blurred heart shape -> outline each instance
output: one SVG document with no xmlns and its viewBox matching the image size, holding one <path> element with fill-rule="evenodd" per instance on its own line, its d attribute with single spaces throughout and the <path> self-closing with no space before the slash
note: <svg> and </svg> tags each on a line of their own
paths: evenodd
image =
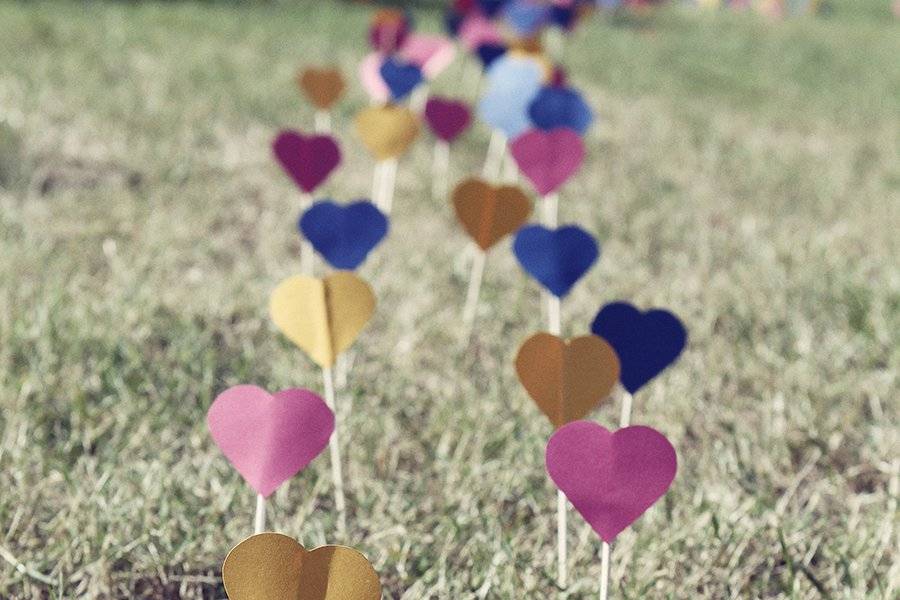
<svg viewBox="0 0 900 600">
<path fill-rule="evenodd" d="M 476 53 L 482 63 L 484 69 L 488 69 L 496 60 L 504 55 L 507 51 L 507 46 L 503 44 L 493 43 L 485 43 L 479 45 L 476 50 Z"/>
<path fill-rule="evenodd" d="M 504 39 L 494 22 L 485 17 L 480 11 L 472 11 L 462 19 L 457 33 L 460 43 L 469 51 L 473 51 L 479 46 L 486 43 L 499 44 L 503 43 Z"/>
<path fill-rule="evenodd" d="M 501 131 L 511 140 L 529 128 L 530 123 L 527 111 L 529 105 L 540 89 L 543 77 L 543 69 L 538 63 L 530 58 L 512 55 L 507 53 L 492 63 L 487 73 L 488 84 L 486 90 L 479 103 L 478 110 L 480 118 L 493 128 Z"/>
<path fill-rule="evenodd" d="M 276 287 L 270 298 L 270 315 L 277 328 L 292 342 L 307 353 L 314 362 L 323 368 L 331 368 L 337 356 L 351 345 L 372 316 L 375 306 L 375 297 L 369 285 L 353 273 L 341 271 L 321 279 L 300 275 L 287 278 Z"/>
<path fill-rule="evenodd" d="M 299 229 L 305 238 L 309 240 L 315 250 L 334 268 L 344 270 L 354 270 L 363 263 L 368 255 L 386 236 L 388 229 L 388 218 L 373 204 L 365 199 L 345 205 L 340 205 L 330 200 L 316 201 L 302 215 L 299 222 Z"/>
<path fill-rule="evenodd" d="M 615 349 L 621 361 L 621 381 L 626 390 L 633 394 L 654 378 L 679 357 L 687 342 L 687 332 L 681 321 L 671 312 L 661 309 L 654 309 L 643 312 L 627 302 L 614 302 L 606 305 L 598 312 L 591 327 L 593 333 L 606 339 Z"/>
<path fill-rule="evenodd" d="M 390 57 L 381 64 L 380 73 L 382 79 L 387 85 L 391 95 L 391 99 L 395 101 L 401 100 L 408 96 L 423 80 L 422 71 L 417 65 L 404 61 L 396 57 Z"/>
<path fill-rule="evenodd" d="M 603 339 L 595 335 L 588 335 L 565 340 L 549 333 L 539 333 L 530 337 L 521 345 L 515 360 L 516 371 L 521 383 L 538 407 L 549 419 L 556 429 L 570 422 L 584 418 L 611 394 L 619 378 L 620 369 L 618 357 L 612 347 Z"/>
<path fill-rule="evenodd" d="M 287 389 L 273 395 L 263 389 L 253 385 L 239 385 L 230 388 L 218 395 L 210 407 L 207 416 L 207 424 L 214 441 L 237 471 L 258 494 L 268 497 L 284 482 L 306 467 L 328 444 L 335 422 L 333 413 L 319 396 L 306 389 Z"/>
<path fill-rule="evenodd" d="M 222 565 L 222 580 L 229 600 L 378 600 L 382 598 L 381 584 L 377 573 L 365 557 L 353 548 L 333 545 L 322 546 L 309 551 L 292 538 L 279 533 L 267 532 L 254 535 L 244 540 L 230 551 Z"/>
<path fill-rule="evenodd" d="M 605 542 L 610 543 L 667 492 L 678 470 L 675 448 L 662 434 L 651 428 L 643 426 L 633 426 L 620 429 L 613 433 L 591 421 L 576 421 L 559 428 L 550 439 L 546 447 L 545 460 L 547 471 L 553 481 L 592 528 Z"/>
<path fill-rule="evenodd" d="M 283 130 L 277 136 L 273 143 L 273 152 L 277 160 L 283 169 L 300 188 L 307 194 L 311 193 L 322 184 L 339 165 L 341 161 L 341 153 L 336 141 L 329 135 L 319 135 L 305 136 L 296 130 Z"/>
<path fill-rule="evenodd" d="M 400 9 L 392 8 L 384 8 L 377 11 L 373 16 L 369 30 L 369 41 L 372 49 L 381 54 L 390 54 L 399 49 L 404 43 L 412 27 L 411 19 L 408 13 Z"/>
<path fill-rule="evenodd" d="M 385 60 L 384 56 L 378 53 L 370 53 L 360 62 L 358 74 L 362 85 L 372 102 L 382 103 L 387 102 L 390 96 L 390 90 L 383 79 L 380 71 L 381 67 Z"/>
<path fill-rule="evenodd" d="M 342 96 L 346 87 L 342 74 L 337 68 L 319 68 L 311 67 L 303 70 L 297 80 L 298 85 L 310 102 L 317 108 L 323 110 L 329 110 Z"/>
<path fill-rule="evenodd" d="M 430 35 L 415 33 L 410 33 L 400 51 L 401 57 L 410 63 L 414 64 L 420 68 L 424 76 L 430 79 L 434 79 L 452 63 L 457 53 L 454 44 L 445 37 L 437 35 Z"/>
<path fill-rule="evenodd" d="M 504 237 L 520 229 L 528 219 L 532 209 L 531 203 L 525 194 L 515 186 L 495 186 L 476 178 L 470 178 L 457 185 L 452 194 L 452 200 L 458 220 L 473 240 L 485 252 Z"/>
<path fill-rule="evenodd" d="M 435 136 L 447 143 L 451 143 L 464 131 L 471 125 L 471 111 L 468 105 L 464 102 L 446 98 L 431 96 L 426 103 L 424 114 L 426 122 Z"/>
<path fill-rule="evenodd" d="M 589 233 L 574 225 L 564 226 L 554 230 L 538 225 L 531 225 L 521 229 L 516 236 L 513 247 L 517 259 L 523 269 L 533 277 L 546 289 L 559 298 L 567 295 L 573 286 L 590 268 L 599 256 L 599 248 L 594 238 Z"/>
<path fill-rule="evenodd" d="M 538 33 L 542 27 L 550 22 L 551 8 L 546 3 L 533 0 L 508 0 L 503 8 L 502 17 L 504 22 L 513 32 L 517 37 L 530 37 Z"/>
<path fill-rule="evenodd" d="M 530 105 L 528 110 L 530 118 L 535 127 L 547 131 L 559 128 L 567 128 L 575 131 L 583 137 L 593 120 L 593 113 L 578 92 L 572 89 L 563 87 L 544 87 L 538 93 Z"/>
<path fill-rule="evenodd" d="M 585 148 L 581 137 L 572 129 L 558 128 L 548 131 L 533 129 L 514 139 L 510 145 L 510 151 L 521 171 L 542 197 L 556 191 L 572 177 L 582 166 L 585 156 Z"/>
<path fill-rule="evenodd" d="M 415 114 L 409 108 L 394 105 L 368 107 L 362 110 L 357 115 L 355 121 L 356 130 L 367 150 L 379 161 L 397 157 L 403 154 L 411 145 L 418 135 L 419 131 L 419 122 Z"/>
</svg>

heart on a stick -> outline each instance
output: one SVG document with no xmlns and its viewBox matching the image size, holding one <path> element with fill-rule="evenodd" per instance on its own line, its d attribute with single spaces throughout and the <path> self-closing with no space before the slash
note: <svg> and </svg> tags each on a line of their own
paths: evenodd
<svg viewBox="0 0 900 600">
<path fill-rule="evenodd" d="M 606 341 L 595 335 L 582 336 L 567 341 L 548 333 L 538 333 L 525 341 L 519 349 L 515 362 L 516 370 L 520 381 L 539 408 L 549 418 L 555 429 L 585 417 L 611 394 L 619 378 L 620 364 L 614 350 Z"/>
<path fill-rule="evenodd" d="M 273 395 L 261 388 L 251 385 L 237 385 L 217 395 L 207 414 L 207 424 L 214 441 L 238 472 L 258 494 L 268 497 L 284 482 L 306 467 L 327 445 L 334 428 L 334 415 L 323 400 L 317 395 L 305 389 L 288 389 Z"/>
<path fill-rule="evenodd" d="M 273 151 L 276 158 L 284 170 L 303 191 L 308 194 L 313 192 L 318 186 L 322 184 L 340 163 L 341 157 L 339 147 L 332 137 L 325 135 L 305 136 L 299 132 L 292 130 L 281 131 L 273 143 Z"/>
<path fill-rule="evenodd" d="M 531 203 L 527 197 L 517 186 L 495 186 L 476 178 L 470 178 L 457 185 L 452 194 L 452 199 L 457 216 L 466 231 L 482 250 L 486 251 L 505 236 L 514 232 L 521 228 L 527 220 L 531 212 Z"/>
<path fill-rule="evenodd" d="M 323 110 L 329 110 L 342 96 L 346 87 L 342 74 L 337 68 L 317 68 L 311 67 L 303 70 L 297 78 L 298 85 L 310 102 L 317 108 Z"/>
<path fill-rule="evenodd" d="M 510 145 L 510 151 L 520 170 L 531 182 L 537 192 L 542 196 L 555 192 L 577 172 L 583 163 L 585 155 L 584 143 L 578 133 L 568 128 L 556 128 L 549 131 L 533 129 L 515 138 Z"/>
<path fill-rule="evenodd" d="M 364 556 L 353 548 L 331 545 L 319 547 L 309 551 L 292 538 L 279 533 L 266 532 L 249 537 L 233 548 L 226 557 L 222 569 L 223 584 L 230 600 L 381 600 L 382 594 L 378 574 Z"/>
<path fill-rule="evenodd" d="M 632 524 L 666 492 L 674 479 L 677 468 L 676 452 L 670 442 L 660 433 L 649 427 L 633 426 L 620 429 L 613 433 L 592 421 L 576 421 L 557 430 L 547 444 L 545 460 L 549 476 L 604 542 L 611 543 L 619 533 Z"/>
<path fill-rule="evenodd" d="M 443 141 L 449 143 L 455 140 L 471 123 L 471 111 L 466 103 L 459 101 L 437 97 L 432 97 L 427 100 L 424 115 L 427 123 L 434 134 Z"/>
<path fill-rule="evenodd" d="M 419 132 L 419 123 L 415 114 L 407 108 L 395 105 L 386 105 L 375 107 L 369 107 L 359 112 L 356 117 L 355 122 L 356 129 L 365 147 L 376 159 L 380 161 L 398 157 L 407 150 L 416 138 Z"/>
<path fill-rule="evenodd" d="M 281 282 L 272 293 L 270 300 L 270 314 L 277 328 L 291 341 L 306 352 L 314 362 L 323 368 L 331 368 L 337 356 L 351 345 L 374 313 L 375 297 L 369 285 L 354 274 L 347 272 L 338 272 L 322 279 L 299 275 L 290 277 Z"/>
</svg>

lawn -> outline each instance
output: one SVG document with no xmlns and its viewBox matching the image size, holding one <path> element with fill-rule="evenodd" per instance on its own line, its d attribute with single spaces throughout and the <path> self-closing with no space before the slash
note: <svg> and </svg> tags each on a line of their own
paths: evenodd
<svg viewBox="0 0 900 600">
<path fill-rule="evenodd" d="M 355 85 L 334 119 L 347 160 L 326 191 L 342 201 L 369 195 L 372 163 L 352 131 L 351 116 L 367 102 L 354 79 L 371 7 L 309 0 L 282 4 L 179 3 L 0 3 L 0 598 L 223 598 L 219 569 L 228 550 L 251 532 L 254 496 L 212 443 L 204 415 L 215 394 L 236 383 L 322 389 L 317 368 L 275 331 L 267 315 L 268 294 L 282 278 L 299 270 L 298 194 L 271 158 L 269 143 L 280 127 L 311 128 L 312 111 L 299 97 L 292 78 L 300 65 L 337 61 Z M 559 217 L 596 233 L 603 247 L 601 260 L 563 305 L 563 332 L 582 335 L 601 304 L 617 299 L 670 308 L 687 323 L 690 344 L 679 362 L 636 396 L 634 420 L 665 432 L 678 450 L 680 470 L 670 493 L 613 545 L 613 598 L 895 598 L 900 588 L 898 501 L 900 478 L 900 29 L 882 0 L 834 0 L 827 16 L 774 23 L 748 15 L 702 13 L 673 6 L 648 20 L 594 18 L 567 42 L 563 61 L 600 116 L 588 137 L 588 163 L 562 194 Z M 431 198 L 431 144 L 422 141 L 401 161 L 391 235 L 360 272 L 375 288 L 381 308 L 355 347 L 348 385 L 340 394 L 349 512 L 347 539 L 336 536 L 327 453 L 274 495 L 269 524 L 311 546 L 334 542 L 357 546 L 376 565 L 388 598 L 596 598 L 600 569 L 598 539 L 574 513 L 570 516 L 571 585 L 565 594 L 555 588 L 555 491 L 543 468 L 543 449 L 551 429 L 517 382 L 512 363 L 519 342 L 542 327 L 538 288 L 519 271 L 506 241 L 489 256 L 474 341 L 461 344 L 459 322 L 468 276 L 460 255 L 466 243 L 446 200 Z M 480 170 L 489 132 L 480 124 L 453 149 L 453 180 Z M 436 83 L 438 91 L 468 95 L 458 62 Z M 417 12 L 419 30 L 439 30 L 439 12 Z M 594 416 L 609 427 L 616 422 L 618 405 L 608 401 Z"/>
</svg>

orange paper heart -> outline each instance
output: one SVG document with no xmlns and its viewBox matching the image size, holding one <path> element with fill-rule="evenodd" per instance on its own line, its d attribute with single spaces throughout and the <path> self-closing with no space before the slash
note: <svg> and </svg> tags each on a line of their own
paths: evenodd
<svg viewBox="0 0 900 600">
<path fill-rule="evenodd" d="M 342 97 L 346 86 L 341 72 L 335 68 L 306 68 L 298 75 L 297 82 L 300 88 L 312 104 L 321 110 L 327 110 Z"/>
<path fill-rule="evenodd" d="M 378 575 L 363 555 L 352 548 L 341 546 L 324 546 L 308 551 L 293 539 L 278 533 L 260 533 L 244 540 L 230 551 L 222 567 L 222 576 L 225 589 L 230 600 L 381 600 L 381 587 Z"/>
<path fill-rule="evenodd" d="M 406 151 L 416 138 L 420 128 L 418 119 L 412 111 L 405 107 L 390 104 L 385 106 L 369 107 L 364 109 L 357 114 L 355 121 L 356 129 L 365 147 L 376 159 L 380 161 L 398 157 Z"/>
<path fill-rule="evenodd" d="M 457 185 L 453 192 L 452 199 L 457 217 L 467 232 L 482 250 L 486 251 L 505 236 L 518 230 L 527 221 L 532 209 L 531 202 L 519 187 L 511 186 L 494 186 L 476 178 L 470 178 Z"/>
<path fill-rule="evenodd" d="M 548 417 L 555 428 L 583 418 L 610 395 L 619 378 L 620 370 L 619 360 L 613 348 L 603 339 L 594 335 L 579 337 L 566 341 L 548 333 L 538 333 L 525 341 L 520 348 L 515 361 L 518 376 L 522 384 L 543 413 Z"/>
</svg>

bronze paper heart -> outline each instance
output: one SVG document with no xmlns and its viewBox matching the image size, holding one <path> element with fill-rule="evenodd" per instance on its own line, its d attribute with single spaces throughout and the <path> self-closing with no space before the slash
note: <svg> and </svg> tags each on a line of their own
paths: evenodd
<svg viewBox="0 0 900 600">
<path fill-rule="evenodd" d="M 532 207 L 530 201 L 520 188 L 513 186 L 494 186 L 476 178 L 470 178 L 457 185 L 453 192 L 452 199 L 457 217 L 467 232 L 482 250 L 486 251 L 505 236 L 518 230 L 524 225 L 531 213 Z"/>
<path fill-rule="evenodd" d="M 306 68 L 298 75 L 297 82 L 300 88 L 312 104 L 321 110 L 328 110 L 342 97 L 346 86 L 342 75 L 337 68 Z"/>
</svg>

